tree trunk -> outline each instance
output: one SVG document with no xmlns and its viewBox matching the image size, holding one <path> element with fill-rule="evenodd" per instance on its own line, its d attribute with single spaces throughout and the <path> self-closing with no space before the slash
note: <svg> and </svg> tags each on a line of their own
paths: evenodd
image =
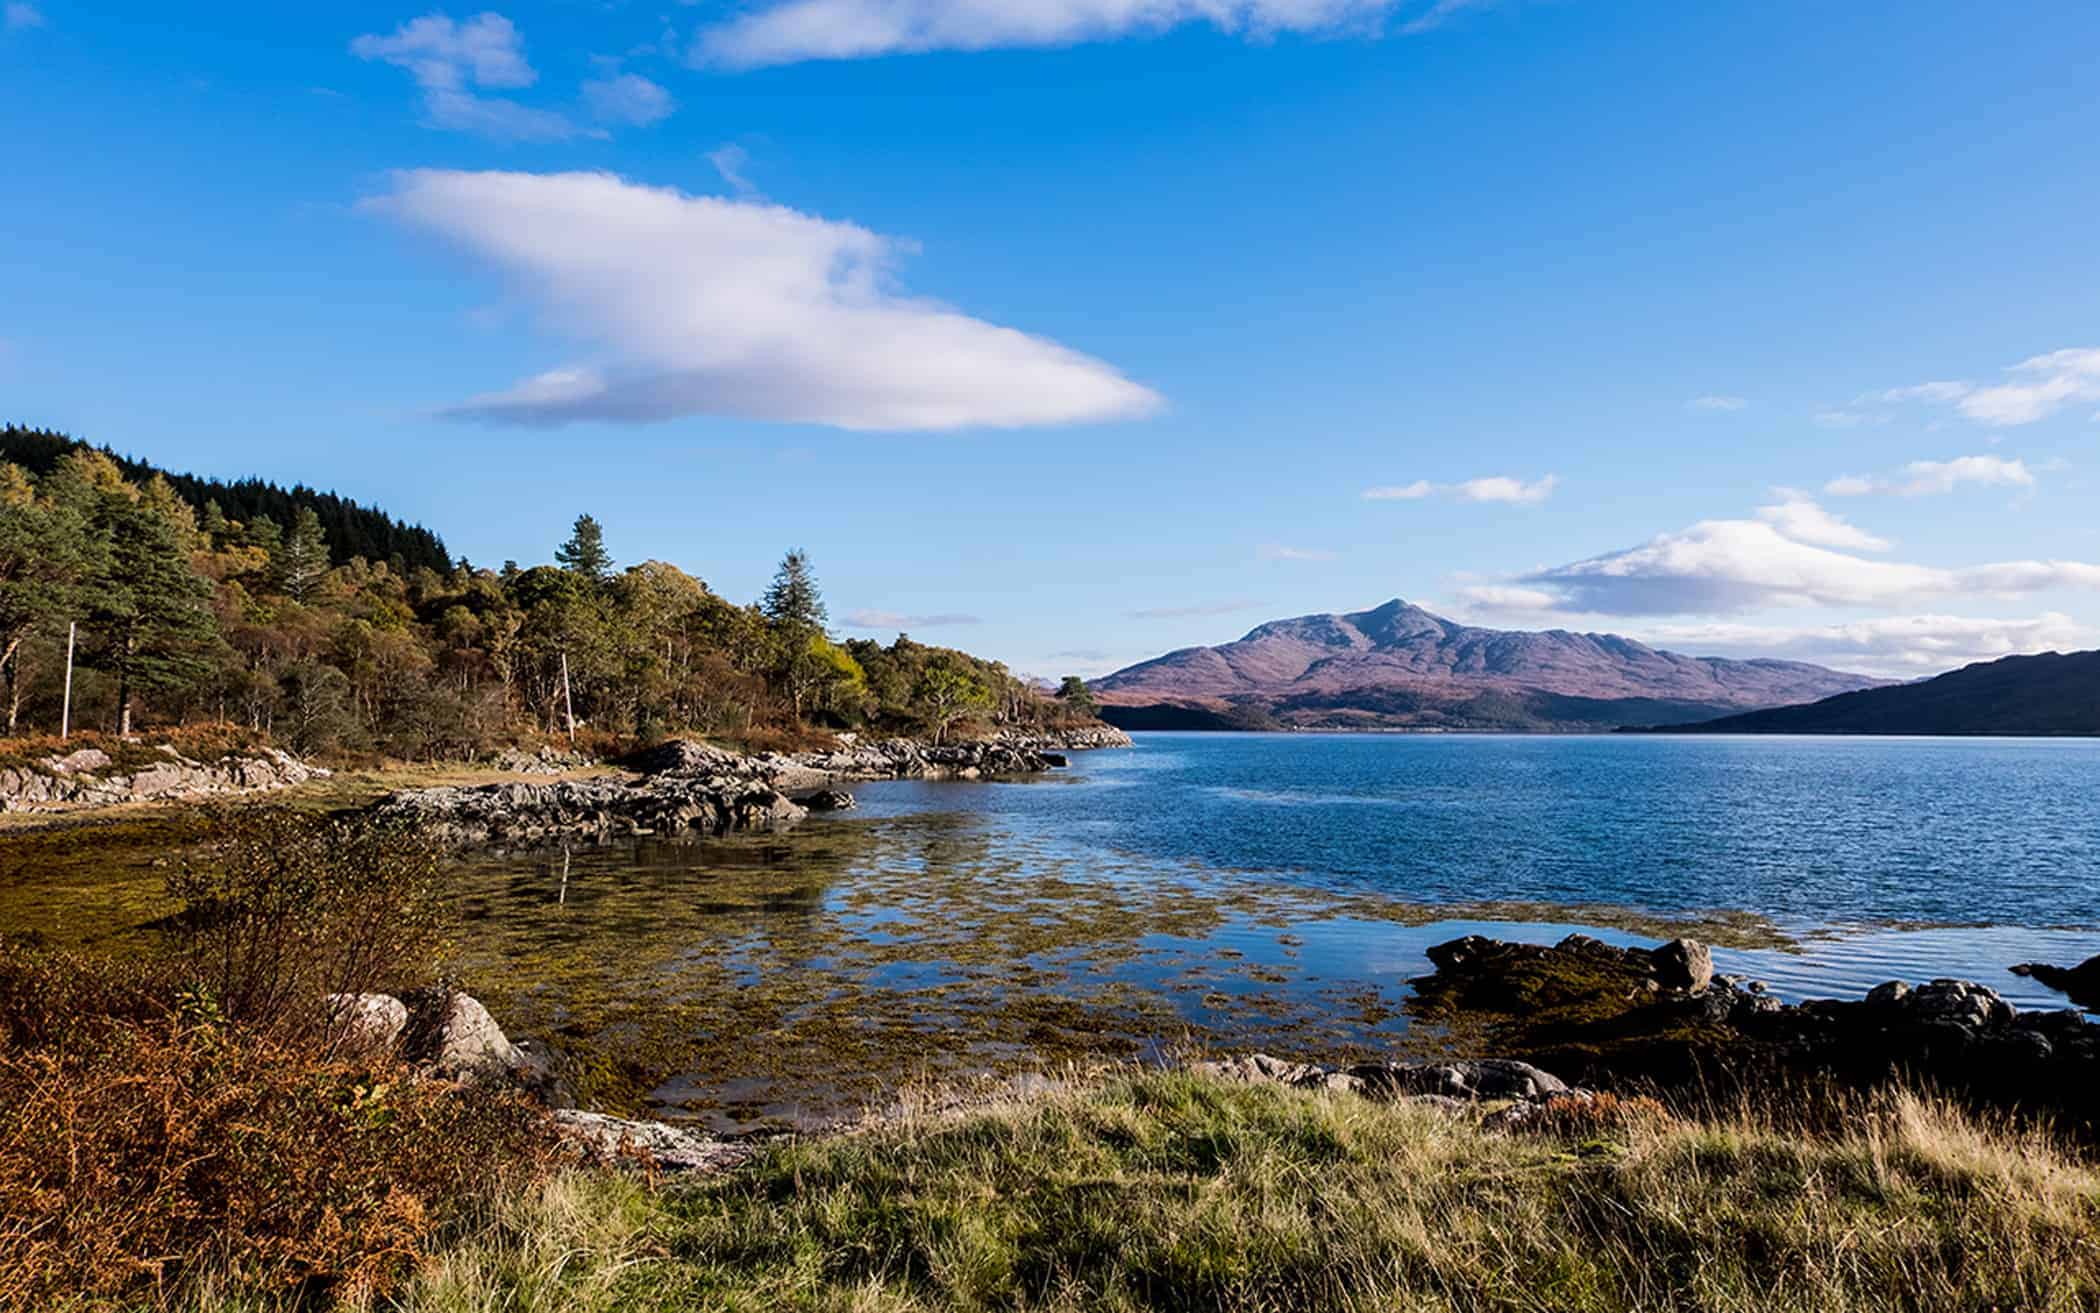
<svg viewBox="0 0 2100 1313">
<path fill-rule="evenodd" d="M 118 731 L 120 737 L 129 737 L 131 733 L 132 719 L 130 676 L 134 639 L 127 634 L 123 648 L 123 658 L 120 664 L 118 695 Z"/>
</svg>

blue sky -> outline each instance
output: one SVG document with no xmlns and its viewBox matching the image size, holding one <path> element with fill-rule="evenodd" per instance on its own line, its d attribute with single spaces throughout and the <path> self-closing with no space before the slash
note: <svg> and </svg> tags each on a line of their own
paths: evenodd
<svg viewBox="0 0 2100 1313">
<path fill-rule="evenodd" d="M 2097 8 L 2067 3 L 1708 4 L 1542 0 L 764 0 L 740 4 L 502 3 L 494 11 L 380 5 L 170 7 L 19 0 L 0 8 L 8 219 L 0 228 L 0 411 L 194 471 L 328 485 L 433 526 L 472 561 L 545 560 L 578 510 L 598 515 L 621 559 L 671 559 L 738 600 L 755 595 L 786 546 L 811 551 L 841 630 L 955 643 L 1039 674 L 1094 673 L 1286 614 L 1367 607 L 1397 594 L 1478 624 L 1611 630 L 1699 653 L 1787 655 L 1902 675 L 2013 651 L 2100 645 L 2100 348 Z"/>
</svg>

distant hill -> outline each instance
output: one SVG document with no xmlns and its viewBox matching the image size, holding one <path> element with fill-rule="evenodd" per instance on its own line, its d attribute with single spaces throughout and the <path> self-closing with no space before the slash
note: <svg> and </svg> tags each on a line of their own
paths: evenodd
<svg viewBox="0 0 2100 1313">
<path fill-rule="evenodd" d="M 1798 662 L 1688 657 L 1615 635 L 1503 631 L 1464 626 L 1397 599 L 1365 612 L 1305 616 L 1261 625 L 1231 644 L 1180 650 L 1109 675 L 1092 685 L 1105 719 L 1126 728 L 1371 728 L 1561 731 L 1661 725 L 1750 709 L 1800 703 L 1884 682 Z"/>
<path fill-rule="evenodd" d="M 1654 732 L 1802 734 L 2076 736 L 2100 735 L 2100 650 L 2076 653 L 2015 656 L 1969 666 L 1919 683 L 1847 693 L 1807 705 L 1778 708 L 1697 723 L 1659 727 Z"/>
<path fill-rule="evenodd" d="M 299 509 L 313 509 L 319 518 L 335 565 L 359 557 L 382 562 L 397 558 L 410 570 L 422 565 L 443 573 L 451 569 L 452 559 L 438 534 L 340 496 L 298 485 L 288 489 L 255 477 L 226 482 L 172 471 L 52 431 L 10 426 L 0 429 L 0 460 L 22 466 L 38 476 L 49 472 L 67 452 L 80 448 L 99 450 L 117 464 L 128 479 L 143 482 L 157 474 L 165 478 L 180 497 L 201 512 L 207 503 L 216 501 L 225 517 L 246 523 L 265 516 L 288 528 Z"/>
</svg>

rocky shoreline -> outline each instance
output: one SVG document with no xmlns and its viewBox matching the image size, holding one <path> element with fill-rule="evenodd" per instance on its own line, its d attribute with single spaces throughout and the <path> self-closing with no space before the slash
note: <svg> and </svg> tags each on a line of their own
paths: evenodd
<svg viewBox="0 0 2100 1313">
<path fill-rule="evenodd" d="M 1615 947 L 1579 934 L 1547 947 L 1468 936 L 1428 950 L 1436 973 L 1413 981 L 1412 1014 L 1421 1022 L 1443 1025 L 1467 1044 L 1535 1063 L 1583 1084 L 1700 1090 L 1714 1095 L 1776 1082 L 1826 1081 L 1859 1088 L 1901 1078 L 1993 1106 L 2050 1113 L 2100 1125 L 2100 1029 L 2077 1008 L 2020 1011 L 1987 985 L 1968 980 L 1888 981 L 1856 1001 L 1817 999 L 1784 1004 L 1758 982 L 1714 973 L 1709 952 L 1695 941 L 1677 940 L 1654 949 Z"/>
<path fill-rule="evenodd" d="M 1705 946 L 1683 938 L 1652 948 L 1616 947 L 1576 934 L 1550 947 L 1467 936 L 1429 951 L 1438 971 L 1415 981 L 1423 1019 L 1479 1021 L 1497 1056 L 1364 1061 L 1332 1066 L 1256 1053 L 1191 1060 L 1188 1069 L 1212 1078 L 1407 1103 L 1477 1118 L 1488 1129 L 1519 1129 L 1576 1104 L 1607 1110 L 1650 1094 L 1709 1107 L 1738 1093 L 1806 1088 L 1812 1081 L 1865 1091 L 1893 1079 L 2005 1110 L 2061 1117 L 2092 1130 L 2100 1064 L 2100 1029 L 2075 1009 L 2018 1011 L 1986 986 L 1970 981 L 1888 982 L 1858 1001 L 1779 1002 L 1757 983 L 1715 974 Z M 548 1108 L 555 1133 L 587 1160 L 672 1173 L 727 1170 L 750 1160 L 756 1141 L 574 1108 L 558 1059 L 529 1040 L 511 1041 L 480 1003 L 465 995 L 431 988 L 401 996 L 339 996 L 331 1000 L 337 1026 L 359 1047 L 397 1053 L 426 1078 L 513 1085 Z M 884 1125 L 903 1117 L 1029 1097 L 1071 1083 L 1023 1075 L 970 1095 L 957 1090 L 828 1125 L 813 1133 L 834 1134 Z"/>
<path fill-rule="evenodd" d="M 43 812 L 205 796 L 247 794 L 273 791 L 328 777 L 331 773 L 274 748 L 253 749 L 206 762 L 186 757 L 170 743 L 142 750 L 150 758 L 141 764 L 119 765 L 103 748 L 87 747 L 0 770 L 0 812 Z"/>
<path fill-rule="evenodd" d="M 566 837 L 597 841 L 630 836 L 711 837 L 734 831 L 758 831 L 790 827 L 813 811 L 852 808 L 852 796 L 836 787 L 843 782 L 882 779 L 978 779 L 1022 776 L 1064 767 L 1071 751 L 1131 746 L 1128 736 L 1109 727 L 1087 727 L 1055 735 L 1004 733 L 988 739 L 940 745 L 904 738 L 862 742 L 843 735 L 839 749 L 819 752 L 744 754 L 687 739 L 671 740 L 635 754 L 621 763 L 629 773 L 584 779 L 411 789 L 390 794 L 367 809 L 375 819 L 417 825 L 451 846 L 531 843 Z"/>
</svg>

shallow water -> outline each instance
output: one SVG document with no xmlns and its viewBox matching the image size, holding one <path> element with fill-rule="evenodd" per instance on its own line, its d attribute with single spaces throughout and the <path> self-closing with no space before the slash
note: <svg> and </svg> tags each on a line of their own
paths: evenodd
<svg viewBox="0 0 2100 1313">
<path fill-rule="evenodd" d="M 1467 932 L 1550 942 L 1577 928 L 1623 943 L 1688 931 L 1715 943 L 1718 966 L 1768 981 L 1781 997 L 1856 996 L 1882 980 L 1964 976 L 1991 983 L 2021 1007 L 2061 1007 L 2064 1000 L 2005 969 L 2025 959 L 2072 963 L 2100 951 L 2100 742 L 2062 741 L 1142 735 L 1136 750 L 1075 754 L 1071 770 L 1011 783 L 887 782 L 855 786 L 861 808 L 779 836 L 478 855 L 457 864 L 462 979 L 515 1032 L 553 1040 L 574 1063 L 587 1101 L 738 1129 L 840 1116 L 907 1083 L 1073 1060 L 1143 1058 L 1180 1043 L 1328 1058 L 1437 1048 L 1443 1036 L 1407 1022 L 1408 979 L 1428 972 L 1427 947 Z M 85 830 L 0 837 L 0 928 L 122 950 L 147 943 L 179 827 L 170 815 L 113 833 Z"/>
<path fill-rule="evenodd" d="M 550 1036 L 582 1060 L 592 1098 L 735 1128 L 834 1116 L 907 1080 L 1077 1058 L 1144 1056 L 1179 1042 L 1329 1056 L 1435 1046 L 1438 1036 L 1407 1027 L 1407 980 L 1428 970 L 1424 949 L 1464 932 L 1551 941 L 1578 927 L 1622 943 L 1690 927 L 1722 942 L 1718 965 L 1768 981 L 1782 997 L 1857 995 L 1884 979 L 1964 975 L 1989 982 L 2023 1007 L 2061 1007 L 2064 1000 L 2005 970 L 2021 960 L 2076 961 L 2100 949 L 2100 814 L 2091 802 L 2100 743 L 2052 741 L 1145 735 L 1136 750 L 1076 754 L 1071 771 L 1015 783 L 889 782 L 859 786 L 861 809 L 779 838 L 483 856 L 460 872 L 469 900 L 468 979 L 514 1028 Z"/>
</svg>

